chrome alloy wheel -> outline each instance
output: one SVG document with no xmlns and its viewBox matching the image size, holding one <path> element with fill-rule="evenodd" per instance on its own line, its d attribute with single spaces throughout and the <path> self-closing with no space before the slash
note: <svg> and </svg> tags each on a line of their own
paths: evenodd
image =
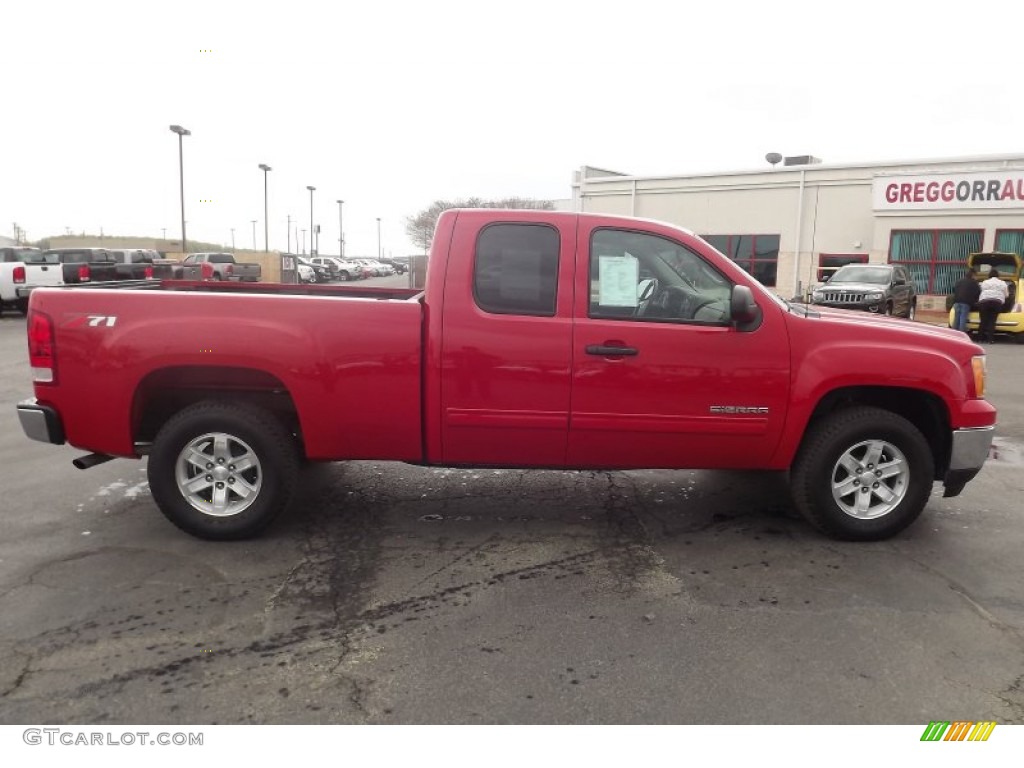
<svg viewBox="0 0 1024 768">
<path fill-rule="evenodd" d="M 238 514 L 248 508 L 258 497 L 262 485 L 263 471 L 258 457 L 249 445 L 235 436 L 224 433 L 207 433 L 190 441 L 179 454 L 175 467 L 177 487 L 188 503 L 202 513 L 217 517 L 226 517 Z"/>
<path fill-rule="evenodd" d="M 845 451 L 833 467 L 831 478 L 832 496 L 839 508 L 849 516 L 863 520 L 879 518 L 890 513 L 900 504 L 908 490 L 910 478 L 910 468 L 904 454 L 892 444 L 883 440 L 868 440 L 856 444 Z"/>
</svg>

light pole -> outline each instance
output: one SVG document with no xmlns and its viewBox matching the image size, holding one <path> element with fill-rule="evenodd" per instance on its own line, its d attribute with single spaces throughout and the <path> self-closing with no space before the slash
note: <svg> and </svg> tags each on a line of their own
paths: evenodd
<svg viewBox="0 0 1024 768">
<path fill-rule="evenodd" d="M 291 218 L 289 213 L 287 216 L 287 252 L 291 254 L 291 244 L 290 240 L 291 230 Z"/>
<path fill-rule="evenodd" d="M 162 228 L 163 235 L 162 239 L 165 240 L 166 240 L 166 228 Z"/>
<path fill-rule="evenodd" d="M 381 220 L 380 217 L 376 217 L 377 227 L 378 252 L 378 261 L 381 256 L 381 235 L 380 224 Z"/>
<path fill-rule="evenodd" d="M 235 228 L 231 228 L 232 244 L 232 250 L 234 251 L 236 247 L 235 244 Z"/>
<path fill-rule="evenodd" d="M 313 193 L 315 190 L 315 186 L 306 186 L 310 193 L 310 226 L 309 230 L 311 239 L 310 243 L 311 247 L 310 255 L 316 255 L 313 251 L 313 235 L 314 231 L 313 222 Z"/>
<path fill-rule="evenodd" d="M 178 125 L 171 125 L 170 130 L 178 135 L 179 141 L 179 171 L 180 187 L 182 234 L 182 253 L 187 253 L 185 210 L 183 175 L 183 137 L 187 135 L 192 135 L 190 131 Z"/>
<path fill-rule="evenodd" d="M 301 229 L 302 237 L 302 255 L 305 256 L 306 254 L 306 237 L 305 239 L 306 229 Z"/>
<path fill-rule="evenodd" d="M 342 216 L 341 209 L 345 205 L 345 201 L 339 199 L 338 204 L 338 251 L 341 255 L 341 258 L 345 258 L 345 220 Z"/>
<path fill-rule="evenodd" d="M 257 248 L 256 239 L 256 225 L 258 220 L 251 220 L 253 227 L 253 248 L 254 252 Z"/>
<path fill-rule="evenodd" d="M 269 252 L 268 238 L 269 224 L 268 216 L 267 179 L 267 173 L 273 169 L 265 164 L 260 164 L 259 168 L 264 171 L 265 183 L 265 196 L 265 209 L 264 213 L 265 231 L 265 252 Z"/>
</svg>

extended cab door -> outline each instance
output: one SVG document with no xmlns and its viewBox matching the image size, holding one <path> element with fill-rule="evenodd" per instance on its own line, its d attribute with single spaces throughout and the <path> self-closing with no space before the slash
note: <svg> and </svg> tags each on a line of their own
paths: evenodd
<svg viewBox="0 0 1024 768">
<path fill-rule="evenodd" d="M 620 221 L 603 226 L 599 218 L 581 216 L 577 257 L 571 422 L 567 464 L 584 467 L 744 468 L 764 466 L 778 444 L 786 414 L 789 391 L 789 347 L 782 307 L 762 296 L 757 297 L 764 316 L 756 329 L 740 330 L 730 322 L 730 294 L 743 273 L 731 263 L 716 266 L 704 241 L 672 228 L 645 224 L 645 230 L 625 228 Z"/>
<path fill-rule="evenodd" d="M 509 212 L 508 220 L 496 219 L 493 211 L 461 211 L 452 235 L 444 281 L 440 413 L 443 463 L 450 464 L 555 467 L 564 466 L 569 417 L 575 235 L 575 217 L 551 217 L 551 223 L 539 223 L 534 211 L 533 221 Z"/>
</svg>

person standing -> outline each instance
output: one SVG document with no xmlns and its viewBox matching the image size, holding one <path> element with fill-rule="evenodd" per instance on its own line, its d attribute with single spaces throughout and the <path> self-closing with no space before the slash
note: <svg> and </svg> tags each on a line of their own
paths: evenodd
<svg viewBox="0 0 1024 768">
<path fill-rule="evenodd" d="M 965 276 L 955 284 L 953 294 L 953 328 L 967 334 L 968 317 L 971 310 L 980 298 L 981 288 L 980 284 L 976 278 L 976 273 L 973 267 L 968 267 Z"/>
<path fill-rule="evenodd" d="M 993 343 L 997 317 L 1001 310 L 1008 296 L 1008 287 L 1005 281 L 1001 280 L 997 269 L 993 266 L 989 272 L 989 277 L 980 284 L 980 293 L 978 303 L 980 318 L 980 340 L 989 343 Z"/>
</svg>

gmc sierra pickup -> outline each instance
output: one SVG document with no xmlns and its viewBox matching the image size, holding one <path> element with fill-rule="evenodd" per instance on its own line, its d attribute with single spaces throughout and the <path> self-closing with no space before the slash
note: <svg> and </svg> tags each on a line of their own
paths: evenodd
<svg viewBox="0 0 1024 768">
<path fill-rule="evenodd" d="M 535 211 L 452 210 L 439 217 L 424 290 L 167 281 L 149 290 L 43 289 L 32 293 L 27 326 L 35 397 L 17 406 L 27 436 L 93 452 L 75 461 L 81 469 L 115 457 L 147 457 L 152 497 L 169 520 L 190 534 L 215 540 L 257 535 L 289 504 L 302 460 L 388 459 L 425 465 L 605 469 L 712 468 L 788 470 L 795 507 L 829 537 L 866 541 L 893 536 L 919 517 L 937 480 L 954 496 L 979 472 L 989 452 L 997 412 L 984 398 L 986 369 L 983 350 L 957 332 L 897 319 L 786 303 L 693 233 L 663 223 L 601 215 Z M 336 408 L 340 400 L 367 404 L 359 409 Z"/>
</svg>

